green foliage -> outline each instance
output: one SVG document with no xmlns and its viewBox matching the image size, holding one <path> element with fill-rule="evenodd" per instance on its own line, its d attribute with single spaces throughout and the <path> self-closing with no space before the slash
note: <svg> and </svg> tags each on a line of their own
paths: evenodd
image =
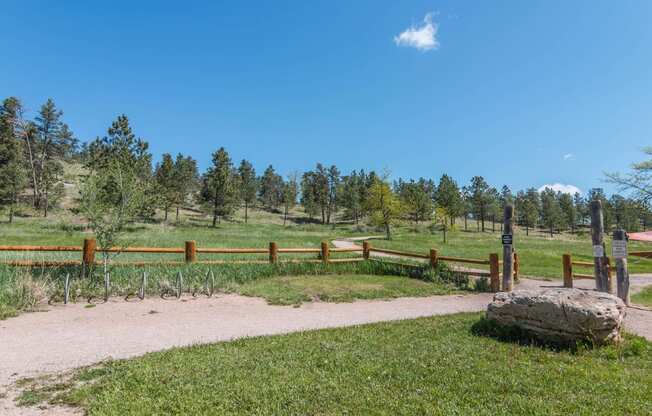
<svg viewBox="0 0 652 416">
<path fill-rule="evenodd" d="M 9 222 L 12 222 L 16 203 L 19 195 L 22 191 L 26 182 L 26 175 L 23 154 L 23 150 L 19 135 L 19 118 L 22 112 L 22 106 L 19 100 L 13 96 L 4 100 L 0 109 L 0 177 L 3 179 L 0 182 L 0 207 L 7 207 L 9 212 Z"/>
<path fill-rule="evenodd" d="M 255 203 L 259 185 L 253 165 L 247 160 L 243 159 L 238 168 L 238 178 L 239 196 L 245 205 L 245 223 L 248 223 L 248 210 L 251 205 Z"/>
<path fill-rule="evenodd" d="M 277 209 L 280 205 L 282 200 L 283 184 L 283 180 L 281 176 L 276 173 L 272 165 L 269 165 L 264 172 L 259 181 L 260 185 L 259 190 L 259 199 L 265 208 L 271 210 Z"/>
<path fill-rule="evenodd" d="M 371 215 L 371 223 L 379 227 L 383 227 L 385 231 L 387 239 L 391 239 L 391 226 L 397 222 L 401 217 L 404 211 L 403 207 L 400 200 L 392 190 L 389 184 L 384 180 L 377 178 L 369 188 L 366 203 L 366 209 Z"/>
<path fill-rule="evenodd" d="M 237 181 L 237 177 L 230 158 L 226 151 L 223 147 L 213 154 L 212 161 L 212 165 L 204 175 L 202 182 L 201 198 L 204 203 L 209 206 L 213 217 L 213 228 L 225 217 L 229 216 L 234 212 L 238 202 Z"/>
<path fill-rule="evenodd" d="M 434 182 L 421 178 L 417 181 L 411 180 L 406 182 L 399 179 L 395 186 L 395 190 L 399 197 L 405 209 L 411 220 L 418 224 L 421 221 L 429 220 L 432 216 L 434 208 L 434 201 L 433 203 L 435 189 Z"/>
<path fill-rule="evenodd" d="M 464 210 L 464 203 L 462 199 L 462 195 L 457 184 L 450 176 L 443 174 L 439 182 L 436 192 L 436 202 L 437 206 L 444 209 L 450 218 L 452 223 L 455 218 L 463 214 Z"/>
<path fill-rule="evenodd" d="M 632 295 L 631 299 L 632 303 L 638 304 L 649 307 L 652 307 L 652 286 L 646 286 L 640 291 Z"/>
</svg>

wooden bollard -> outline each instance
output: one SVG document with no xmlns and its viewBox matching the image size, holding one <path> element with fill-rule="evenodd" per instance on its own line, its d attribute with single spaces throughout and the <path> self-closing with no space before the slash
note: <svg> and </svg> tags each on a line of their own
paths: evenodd
<svg viewBox="0 0 652 416">
<path fill-rule="evenodd" d="M 591 222 L 591 228 L 593 249 L 594 265 L 594 276 L 597 291 L 608 292 L 608 272 L 604 258 L 606 254 L 603 236 L 604 230 L 602 205 L 600 200 L 595 200 L 590 202 Z"/>
<path fill-rule="evenodd" d="M 437 267 L 438 259 L 438 253 L 436 249 L 432 248 L 431 247 L 429 254 L 429 259 L 430 265 L 432 268 L 436 268 Z"/>
<path fill-rule="evenodd" d="M 564 254 L 562 258 L 563 270 L 563 280 L 565 288 L 573 288 L 573 278 L 572 263 L 572 259 L 570 254 Z"/>
<path fill-rule="evenodd" d="M 618 229 L 613 231 L 612 246 L 612 254 L 615 259 L 616 272 L 617 276 L 617 295 L 626 305 L 630 305 L 630 287 L 628 267 L 627 256 L 627 237 L 625 231 L 621 229 Z"/>
<path fill-rule="evenodd" d="M 82 263 L 82 277 L 86 277 L 87 273 L 86 272 L 92 268 L 95 262 L 96 242 L 95 238 L 88 238 L 83 240 Z"/>
<path fill-rule="evenodd" d="M 519 257 L 518 252 L 514 251 L 514 280 L 517 281 L 519 280 L 520 260 Z"/>
<path fill-rule="evenodd" d="M 513 234 L 514 210 L 513 205 L 509 204 L 504 207 L 504 225 L 502 237 L 503 253 L 503 265 L 502 290 L 506 292 L 511 292 L 513 288 L 514 270 L 514 257 Z"/>
<path fill-rule="evenodd" d="M 278 259 L 278 250 L 277 243 L 275 242 L 270 242 L 269 245 L 269 261 L 272 265 L 273 264 L 277 263 Z"/>
<path fill-rule="evenodd" d="M 611 259 L 606 256 L 603 258 L 605 263 L 605 267 L 607 271 L 608 281 L 608 285 L 607 289 L 608 293 L 613 294 L 615 293 L 615 284 L 613 276 L 613 270 L 611 262 Z"/>
<path fill-rule="evenodd" d="M 196 241 L 192 240 L 190 241 L 186 241 L 185 244 L 185 261 L 188 263 L 192 263 L 196 261 Z"/>
<path fill-rule="evenodd" d="M 490 269 L 490 285 L 492 292 L 498 292 L 500 289 L 500 281 L 499 262 L 499 258 L 497 253 L 493 253 L 489 255 Z"/>
<path fill-rule="evenodd" d="M 363 240 L 363 258 L 366 260 L 368 260 L 370 256 L 370 249 L 371 247 L 370 242 L 365 240 L 364 242 Z"/>
<path fill-rule="evenodd" d="M 329 246 L 328 242 L 324 241 L 321 244 L 321 258 L 323 263 L 326 264 L 329 262 Z"/>
</svg>

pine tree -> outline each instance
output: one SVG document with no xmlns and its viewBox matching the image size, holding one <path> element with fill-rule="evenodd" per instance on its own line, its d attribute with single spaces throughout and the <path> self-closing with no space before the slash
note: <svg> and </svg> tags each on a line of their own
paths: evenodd
<svg viewBox="0 0 652 416">
<path fill-rule="evenodd" d="M 475 176 L 471 179 L 471 183 L 469 187 L 470 199 L 473 209 L 474 216 L 480 220 L 481 228 L 484 233 L 485 230 L 485 220 L 489 209 L 489 205 L 491 201 L 491 195 L 489 186 L 483 177 L 479 176 Z"/>
<path fill-rule="evenodd" d="M 16 204 L 20 193 L 25 185 L 26 179 L 21 143 L 18 130 L 19 126 L 18 119 L 22 113 L 22 106 L 19 100 L 13 96 L 4 100 L 0 109 L 0 179 L 0 206 L 8 207 L 8 214 L 9 222 L 12 223 Z"/>
<path fill-rule="evenodd" d="M 248 223 L 248 210 L 251 205 L 255 203 L 256 197 L 258 190 L 258 182 L 255 171 L 252 164 L 243 158 L 238 169 L 240 199 L 244 202 L 245 210 L 245 223 Z"/>
<path fill-rule="evenodd" d="M 269 210 L 276 210 L 281 203 L 282 195 L 282 185 L 283 181 L 281 176 L 276 173 L 272 165 L 269 165 L 260 179 L 259 198 L 263 206 Z"/>
<path fill-rule="evenodd" d="M 386 181 L 376 178 L 374 182 L 370 187 L 367 202 L 367 208 L 371 214 L 371 220 L 372 224 L 384 228 L 387 240 L 391 239 L 391 227 L 401 216 L 403 212 L 403 208 L 399 199 Z"/>
<path fill-rule="evenodd" d="M 157 195 L 159 196 L 164 212 L 164 220 L 167 221 L 169 211 L 177 199 L 177 189 L 175 185 L 175 165 L 171 155 L 168 152 L 162 155 L 162 161 L 156 165 L 154 177 L 157 187 Z"/>
<path fill-rule="evenodd" d="M 181 206 L 186 203 L 190 196 L 196 192 L 198 184 L 198 175 L 197 162 L 190 156 L 185 157 L 179 153 L 176 157 L 174 164 L 174 185 L 175 191 L 174 204 L 176 207 L 176 221 L 179 222 L 179 211 Z"/>
<path fill-rule="evenodd" d="M 464 210 L 464 204 L 460 190 L 457 184 L 450 176 L 443 174 L 439 182 L 436 193 L 436 200 L 437 206 L 443 208 L 450 217 L 450 221 L 451 225 L 454 225 L 455 218 L 462 214 Z"/>
<path fill-rule="evenodd" d="M 283 185 L 282 200 L 284 211 L 283 225 L 286 225 L 287 220 L 289 211 L 291 209 L 296 205 L 296 201 L 298 192 L 297 173 L 289 174 Z"/>
<path fill-rule="evenodd" d="M 561 209 L 559 205 L 559 201 L 556 192 L 550 188 L 546 188 L 541 193 L 541 211 L 542 223 L 549 229 L 550 237 L 554 237 L 554 229 L 560 226 L 562 219 Z"/>
<path fill-rule="evenodd" d="M 213 218 L 212 222 L 213 228 L 223 218 L 232 214 L 235 209 L 237 201 L 236 179 L 234 169 L 230 158 L 226 150 L 222 147 L 212 155 L 212 165 L 205 174 L 203 180 L 202 196 L 203 200 L 211 206 Z"/>
</svg>

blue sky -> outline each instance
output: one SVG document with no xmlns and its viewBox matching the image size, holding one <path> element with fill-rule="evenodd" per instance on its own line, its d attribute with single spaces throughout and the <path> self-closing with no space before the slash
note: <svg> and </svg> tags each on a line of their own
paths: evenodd
<svg viewBox="0 0 652 416">
<path fill-rule="evenodd" d="M 363 1 L 117 1 L 105 2 L 4 0 L 0 20 L 2 52 L 0 96 L 19 95 L 32 112 L 49 96 L 65 111 L 65 118 L 81 141 L 101 135 L 120 112 L 129 115 L 136 133 L 149 141 L 154 154 L 184 152 L 198 159 L 203 169 L 209 164 L 211 152 L 224 145 L 235 160 L 247 157 L 261 171 L 270 162 L 282 173 L 311 168 L 316 162 L 335 163 L 346 173 L 351 169 L 389 169 L 394 177 L 434 177 L 447 172 L 464 185 L 474 175 L 483 175 L 495 186 L 506 184 L 516 189 L 553 183 L 572 184 L 583 190 L 603 184 L 603 171 L 625 171 L 630 163 L 641 159 L 640 148 L 651 143 L 652 113 L 652 2 L 648 1 Z"/>
</svg>

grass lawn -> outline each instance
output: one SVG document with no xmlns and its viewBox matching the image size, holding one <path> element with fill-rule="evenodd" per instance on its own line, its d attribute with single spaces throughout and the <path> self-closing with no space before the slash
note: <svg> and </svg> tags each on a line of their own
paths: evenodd
<svg viewBox="0 0 652 416">
<path fill-rule="evenodd" d="M 225 343 L 164 351 L 129 360 L 113 362 L 78 372 L 73 378 L 45 387 L 29 387 L 21 401 L 26 404 L 47 400 L 80 406 L 91 415 L 218 414 L 357 414 L 508 415 L 517 414 L 540 415 L 637 415 L 650 414 L 652 391 L 652 346 L 641 338 L 628 337 L 625 346 L 560 351 L 534 346 L 518 345 L 475 334 L 474 328 L 481 314 L 459 314 L 446 316 L 248 339 Z M 87 384 L 70 387 L 81 381 Z"/>
<path fill-rule="evenodd" d="M 652 285 L 644 288 L 639 292 L 631 296 L 631 300 L 633 303 L 650 307 L 652 307 Z"/>
<path fill-rule="evenodd" d="M 257 280 L 241 285 L 235 286 L 234 291 L 247 296 L 264 297 L 270 304 L 289 305 L 296 305 L 306 302 L 317 300 L 332 302 L 350 302 L 356 299 L 383 299 L 448 294 L 455 290 L 453 286 L 419 280 L 406 277 L 362 274 L 343 274 L 341 275 L 286 276 Z"/>
<path fill-rule="evenodd" d="M 498 253 L 502 258 L 502 248 L 499 231 L 493 232 L 477 232 L 474 224 L 469 223 L 469 231 L 466 232 L 457 225 L 458 229 L 447 233 L 447 244 L 443 243 L 442 234 L 439 230 L 434 234 L 428 231 L 425 226 L 419 227 L 418 232 L 414 232 L 414 227 L 403 227 L 397 228 L 391 241 L 383 240 L 371 240 L 372 246 L 425 253 L 431 248 L 436 248 L 443 255 L 484 259 L 488 259 L 489 253 Z M 515 247 L 519 254 L 522 275 L 540 277 L 545 277 L 561 279 L 562 275 L 562 254 L 571 252 L 574 260 L 585 261 L 592 261 L 592 247 L 589 235 L 572 235 L 568 234 L 556 235 L 552 238 L 542 233 L 533 233 L 526 237 L 524 230 L 518 229 L 515 238 Z M 634 257 L 630 257 L 629 268 L 631 273 L 652 272 L 652 260 Z M 629 251 L 652 251 L 652 244 L 637 242 L 630 242 Z M 578 273 L 590 273 L 590 269 L 578 269 Z M 607 238 L 607 251 L 611 252 L 610 241 Z"/>
</svg>

